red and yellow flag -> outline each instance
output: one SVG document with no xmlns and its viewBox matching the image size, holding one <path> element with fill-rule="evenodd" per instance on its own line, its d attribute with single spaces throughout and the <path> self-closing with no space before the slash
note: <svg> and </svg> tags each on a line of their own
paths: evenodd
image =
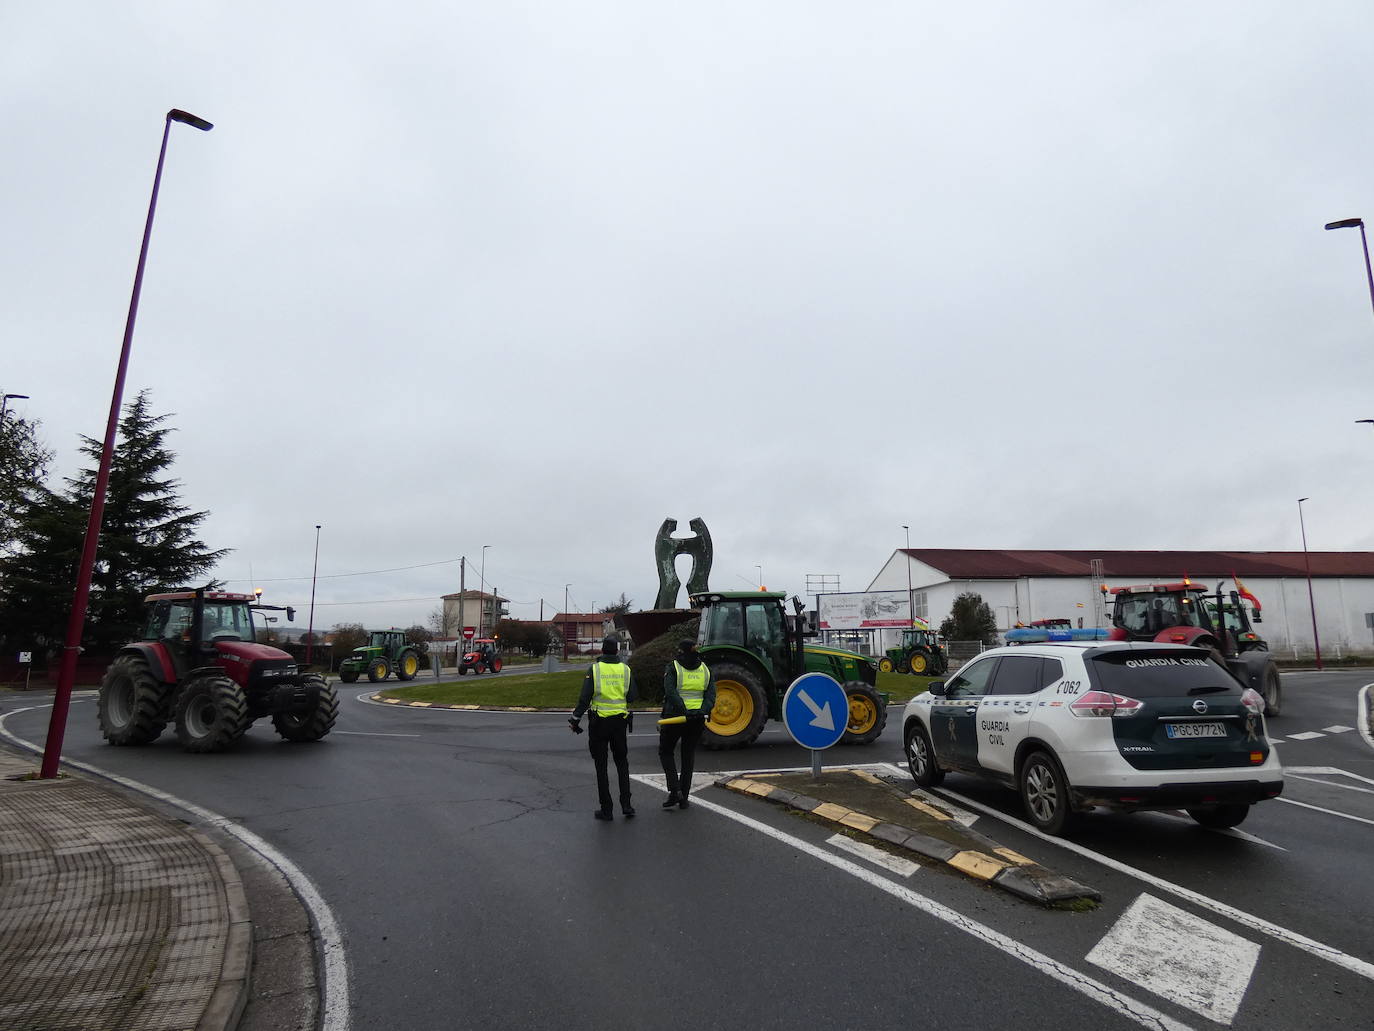
<svg viewBox="0 0 1374 1031">
<path fill-rule="evenodd" d="M 1249 602 L 1256 611 L 1262 610 L 1262 605 L 1257 597 L 1252 594 L 1245 586 L 1238 576 L 1233 573 L 1233 580 L 1236 586 L 1239 596 Z"/>
</svg>

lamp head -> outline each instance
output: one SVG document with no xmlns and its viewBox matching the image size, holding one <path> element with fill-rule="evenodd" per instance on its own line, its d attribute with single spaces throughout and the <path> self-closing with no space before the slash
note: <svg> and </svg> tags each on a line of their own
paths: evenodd
<svg viewBox="0 0 1374 1031">
<path fill-rule="evenodd" d="M 1349 218 L 1328 223 L 1323 227 L 1327 230 L 1344 228 L 1359 227 L 1363 225 L 1362 218 Z"/>
<path fill-rule="evenodd" d="M 168 119 L 180 122 L 202 131 L 210 131 L 214 124 L 190 113 L 179 109 L 172 109 L 166 114 Z"/>
</svg>

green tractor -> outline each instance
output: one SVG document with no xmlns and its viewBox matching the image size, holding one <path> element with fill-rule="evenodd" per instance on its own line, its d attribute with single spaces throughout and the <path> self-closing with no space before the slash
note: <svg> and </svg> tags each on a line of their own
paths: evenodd
<svg viewBox="0 0 1374 1031">
<path fill-rule="evenodd" d="M 409 681 L 415 677 L 421 665 L 420 652 L 416 647 L 406 642 L 404 631 L 395 628 L 388 630 L 375 630 L 370 632 L 367 644 L 354 649 L 352 653 L 340 663 L 339 671 L 340 679 L 346 683 L 354 683 L 364 672 L 372 683 L 383 681 L 394 671 L 398 680 Z"/>
<path fill-rule="evenodd" d="M 782 699 L 789 685 L 804 672 L 822 672 L 842 684 L 849 701 L 849 720 L 841 744 L 868 744 L 880 737 L 887 721 L 887 695 L 876 691 L 877 665 L 867 657 L 841 649 L 804 645 L 804 606 L 794 598 L 796 615 L 790 619 L 785 612 L 785 592 L 725 591 L 691 595 L 692 606 L 701 610 L 698 651 L 715 677 L 716 700 L 701 740 L 706 748 L 719 750 L 746 747 L 758 738 L 768 720 L 782 719 Z"/>
<path fill-rule="evenodd" d="M 946 651 L 937 634 L 929 629 L 912 628 L 903 630 L 899 646 L 888 650 L 879 661 L 879 671 L 926 676 L 941 676 L 948 671 L 948 659 Z"/>
</svg>

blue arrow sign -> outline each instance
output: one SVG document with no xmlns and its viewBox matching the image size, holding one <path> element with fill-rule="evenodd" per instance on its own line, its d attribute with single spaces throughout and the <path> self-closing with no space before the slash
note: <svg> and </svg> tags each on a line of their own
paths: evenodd
<svg viewBox="0 0 1374 1031">
<path fill-rule="evenodd" d="M 783 720 L 788 733 L 798 745 L 814 750 L 826 749 L 837 743 L 846 731 L 849 715 L 848 699 L 841 685 L 829 675 L 811 671 L 799 677 L 790 685 L 783 699 Z"/>
</svg>

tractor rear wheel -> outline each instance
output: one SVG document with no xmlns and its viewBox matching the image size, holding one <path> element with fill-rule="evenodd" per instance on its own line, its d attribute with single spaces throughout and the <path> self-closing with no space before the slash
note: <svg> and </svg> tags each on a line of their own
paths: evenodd
<svg viewBox="0 0 1374 1031">
<path fill-rule="evenodd" d="M 353 683 L 357 681 L 359 673 L 355 670 L 349 669 L 340 669 L 339 675 L 342 682 L 347 683 Z"/>
<path fill-rule="evenodd" d="M 739 663 L 724 661 L 712 666 L 716 690 L 715 704 L 706 724 L 701 741 L 704 747 L 715 750 L 737 749 L 747 746 L 757 739 L 768 719 L 768 705 L 766 693 L 758 675 L 754 671 Z"/>
<path fill-rule="evenodd" d="M 1262 681 L 1262 693 L 1265 704 L 1265 715 L 1270 718 L 1279 716 L 1281 712 L 1282 700 L 1282 692 L 1280 676 L 1276 665 L 1271 661 L 1265 665 Z"/>
<path fill-rule="evenodd" d="M 291 742 L 317 741 L 330 732 L 337 718 L 339 704 L 335 689 L 318 676 L 309 676 L 303 679 L 318 687 L 317 701 L 312 709 L 298 713 L 279 713 L 272 716 L 272 723 L 279 736 Z"/>
<path fill-rule="evenodd" d="M 386 659 L 379 657 L 370 663 L 367 671 L 369 680 L 374 683 L 382 681 L 386 679 L 390 672 L 390 666 Z"/>
<path fill-rule="evenodd" d="M 416 677 L 420 664 L 418 654 L 412 650 L 407 650 L 398 655 L 396 666 L 396 673 L 398 680 L 408 681 Z"/>
<path fill-rule="evenodd" d="M 146 660 L 137 654 L 117 657 L 107 670 L 100 687 L 98 698 L 98 717 L 102 735 L 112 745 L 141 745 L 150 743 L 158 737 L 166 725 L 166 715 L 164 711 L 164 689 L 153 676 Z"/>
<path fill-rule="evenodd" d="M 916 650 L 911 652 L 907 659 L 907 667 L 912 674 L 919 675 L 926 675 L 929 667 L 929 657 L 927 653 L 922 650 Z"/>
<path fill-rule="evenodd" d="M 894 672 L 896 667 L 890 657 L 884 655 L 878 662 L 879 672 L 888 673 Z"/>
<path fill-rule="evenodd" d="M 236 743 L 245 733 L 252 721 L 248 714 L 247 700 L 241 688 L 226 676 L 205 676 L 189 681 L 182 690 L 176 708 L 176 734 L 185 751 L 196 753 L 218 752 Z"/>
<path fill-rule="evenodd" d="M 849 704 L 848 721 L 845 733 L 839 741 L 843 744 L 869 744 L 880 736 L 887 722 L 887 710 L 876 690 L 863 682 L 853 681 L 843 685 Z"/>
</svg>

